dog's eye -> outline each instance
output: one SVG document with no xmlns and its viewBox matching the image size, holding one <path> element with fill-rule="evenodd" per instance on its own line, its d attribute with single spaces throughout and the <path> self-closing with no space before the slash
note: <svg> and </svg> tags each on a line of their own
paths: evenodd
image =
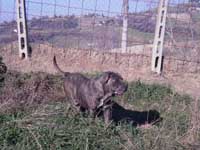
<svg viewBox="0 0 200 150">
<path fill-rule="evenodd" d="M 113 78 L 111 78 L 111 81 L 113 82 L 117 81 Z"/>
</svg>

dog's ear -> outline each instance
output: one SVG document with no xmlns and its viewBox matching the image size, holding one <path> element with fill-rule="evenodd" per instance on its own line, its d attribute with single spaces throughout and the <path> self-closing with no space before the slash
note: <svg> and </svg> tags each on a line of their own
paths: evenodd
<svg viewBox="0 0 200 150">
<path fill-rule="evenodd" d="M 106 84 L 108 81 L 110 77 L 110 73 L 109 72 L 105 72 L 99 77 L 98 81 L 102 84 Z"/>
</svg>

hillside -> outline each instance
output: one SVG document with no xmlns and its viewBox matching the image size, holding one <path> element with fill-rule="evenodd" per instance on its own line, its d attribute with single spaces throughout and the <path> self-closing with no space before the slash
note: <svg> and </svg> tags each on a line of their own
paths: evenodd
<svg viewBox="0 0 200 150">
<path fill-rule="evenodd" d="M 95 14 L 87 14 L 89 15 L 77 16 L 55 16 L 53 17 L 43 16 L 40 18 L 33 18 L 28 21 L 29 37 L 30 42 L 36 44 L 43 43 L 49 43 L 56 47 L 65 48 L 91 49 L 101 50 L 105 50 L 119 48 L 121 47 L 122 16 L 117 16 L 109 17 L 101 15 Z M 191 45 L 183 45 L 178 43 L 186 43 L 186 41 L 199 41 L 200 37 L 200 11 L 196 10 L 194 6 L 183 4 L 178 5 L 169 7 L 166 31 L 166 43 L 173 42 L 177 48 L 181 47 L 181 51 L 188 51 Z M 144 12 L 134 13 L 129 13 L 128 34 L 128 46 L 140 45 L 147 44 L 152 44 L 154 38 L 154 34 L 156 21 L 156 9 Z M 16 21 L 6 22 L 0 24 L 0 44 L 7 44 L 17 40 L 17 34 L 13 31 L 17 29 L 16 28 Z M 177 55 L 176 54 L 173 49 L 173 55 Z"/>
<path fill-rule="evenodd" d="M 121 17 L 115 18 L 117 17 L 110 17 L 110 18 L 97 15 L 98 16 L 92 15 L 89 15 L 81 17 L 69 16 L 61 17 L 55 17 L 51 18 L 47 17 L 38 18 L 38 19 L 34 18 L 28 22 L 29 36 L 31 43 L 46 43 L 44 42 L 52 43 L 56 46 L 61 47 L 76 47 L 78 43 L 80 48 L 84 48 L 88 49 L 92 46 L 98 49 L 109 49 L 116 48 L 120 47 L 122 21 Z M 141 36 L 137 36 L 137 40 L 135 36 L 129 35 L 130 39 L 129 45 L 135 42 L 138 43 L 143 43 L 145 39 L 148 44 L 148 38 L 144 39 L 146 31 L 151 33 L 155 30 L 153 26 L 146 29 L 144 22 L 145 18 L 141 17 L 135 19 L 138 21 L 134 23 L 129 22 L 129 30 Z M 13 22 L 7 22 L 0 25 L 0 42 L 5 44 L 16 40 L 17 38 L 16 33 L 12 32 L 16 29 L 16 24 L 13 20 Z"/>
</svg>

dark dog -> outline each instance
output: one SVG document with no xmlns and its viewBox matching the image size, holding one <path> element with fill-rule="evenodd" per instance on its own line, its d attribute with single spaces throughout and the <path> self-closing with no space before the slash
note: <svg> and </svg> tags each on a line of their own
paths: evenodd
<svg viewBox="0 0 200 150">
<path fill-rule="evenodd" d="M 127 89 L 127 84 L 123 82 L 123 78 L 118 74 L 113 72 L 104 72 L 101 76 L 94 78 L 88 78 L 79 73 L 71 73 L 62 71 L 58 65 L 57 64 L 55 56 L 54 55 L 53 63 L 58 72 L 64 74 L 64 88 L 66 95 L 70 101 L 71 105 L 79 111 L 81 111 L 81 109 L 89 110 L 90 114 L 91 114 L 96 117 L 97 110 L 98 112 L 100 108 L 103 111 L 104 117 L 105 122 L 107 123 L 111 120 L 112 116 L 111 112 L 112 106 L 111 97 L 117 95 L 122 95 Z"/>
</svg>

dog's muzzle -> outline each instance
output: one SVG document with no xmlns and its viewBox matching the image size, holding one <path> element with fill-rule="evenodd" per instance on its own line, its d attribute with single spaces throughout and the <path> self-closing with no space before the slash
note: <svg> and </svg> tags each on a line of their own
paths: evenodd
<svg viewBox="0 0 200 150">
<path fill-rule="evenodd" d="M 128 85 L 126 84 L 123 86 L 121 86 L 114 91 L 113 93 L 116 95 L 122 95 L 127 91 L 128 87 Z"/>
</svg>

